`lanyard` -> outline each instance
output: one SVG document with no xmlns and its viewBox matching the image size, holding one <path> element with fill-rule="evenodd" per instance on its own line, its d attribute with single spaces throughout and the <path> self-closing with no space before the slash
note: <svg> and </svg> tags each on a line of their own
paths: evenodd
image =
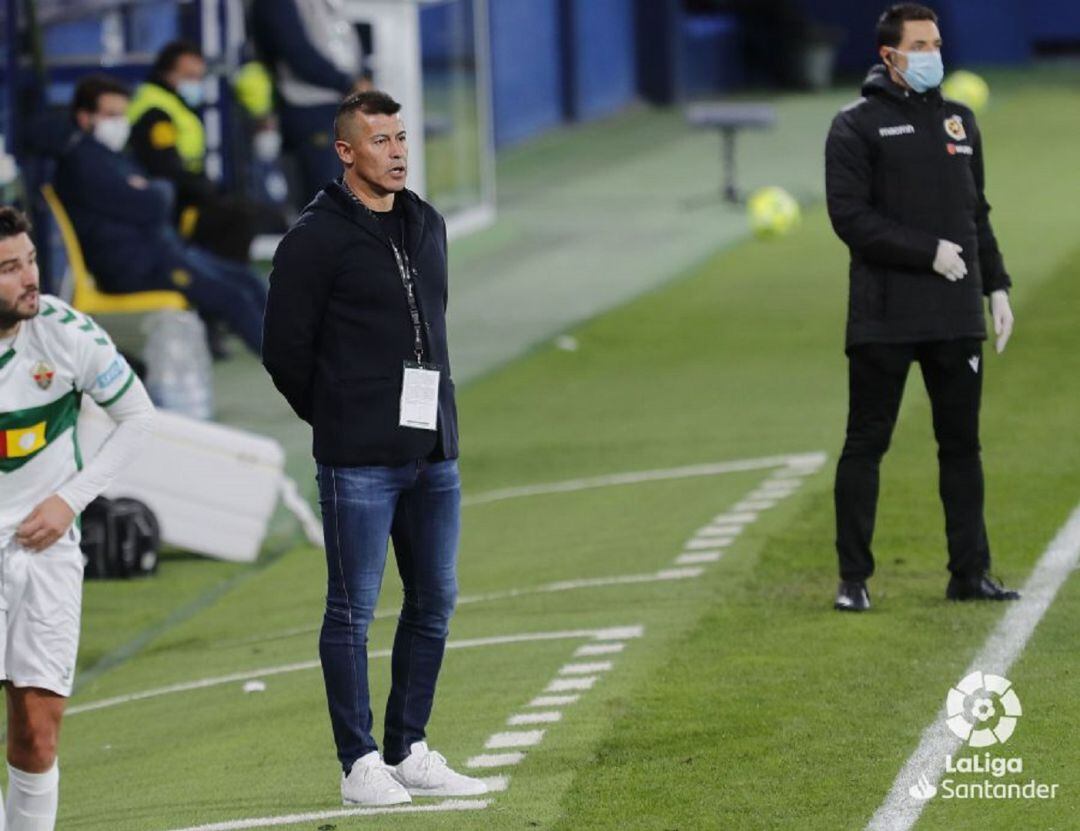
<svg viewBox="0 0 1080 831">
<path fill-rule="evenodd" d="M 414 349 L 417 363 L 422 365 L 423 349 L 423 324 L 416 296 L 415 284 L 412 278 L 410 262 L 407 251 L 399 250 L 395 242 L 391 238 L 390 243 L 392 248 L 404 288 L 410 316 L 414 331 Z"/>
<path fill-rule="evenodd" d="M 391 235 L 386 236 L 392 249 L 404 290 L 414 333 L 414 350 L 417 364 L 423 364 L 423 323 L 417 299 L 415 285 L 412 276 L 415 272 L 412 268 L 407 251 L 399 249 Z M 381 226 L 381 222 L 375 214 L 355 193 L 343 178 L 342 183 L 349 195 L 356 204 L 364 210 Z M 402 242 L 405 242 L 405 231 L 404 220 L 402 220 Z"/>
</svg>

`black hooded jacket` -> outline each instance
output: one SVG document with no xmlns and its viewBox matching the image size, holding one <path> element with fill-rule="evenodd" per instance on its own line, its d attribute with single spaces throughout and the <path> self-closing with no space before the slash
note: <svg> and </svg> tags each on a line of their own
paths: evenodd
<svg viewBox="0 0 1080 831">
<path fill-rule="evenodd" d="M 941 96 L 937 89 L 919 95 L 894 84 L 883 65 L 872 68 L 862 88 L 863 98 L 844 108 L 833 120 L 826 146 L 826 189 L 829 215 L 837 235 L 848 245 L 851 255 L 847 347 L 867 343 L 905 343 L 987 337 L 983 296 L 1011 286 L 989 219 L 990 207 L 984 195 L 984 174 L 981 138 L 971 109 Z M 931 268 L 941 239 L 960 244 L 968 272 L 964 279 L 951 283 Z"/>
<path fill-rule="evenodd" d="M 264 324 L 263 362 L 274 382 L 298 415 L 313 426 L 313 451 L 316 461 L 330 466 L 396 466 L 422 459 L 455 459 L 458 454 L 457 414 L 449 360 L 445 317 L 448 273 L 446 228 L 442 215 L 409 190 L 396 194 L 404 209 L 406 243 L 424 329 L 424 362 L 441 367 L 437 432 L 398 426 L 404 362 L 415 360 L 413 327 L 402 279 L 388 237 L 377 218 L 355 202 L 340 181 L 328 184 L 305 209 L 279 245 L 274 257 Z"/>
</svg>

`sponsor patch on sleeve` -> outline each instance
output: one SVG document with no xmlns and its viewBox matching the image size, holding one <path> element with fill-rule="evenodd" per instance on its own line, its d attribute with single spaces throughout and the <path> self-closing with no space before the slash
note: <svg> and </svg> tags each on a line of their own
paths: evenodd
<svg viewBox="0 0 1080 831">
<path fill-rule="evenodd" d="M 97 377 L 96 384 L 99 389 L 105 390 L 112 384 L 123 376 L 126 369 L 126 361 L 118 355 L 109 366 L 101 373 Z"/>
</svg>

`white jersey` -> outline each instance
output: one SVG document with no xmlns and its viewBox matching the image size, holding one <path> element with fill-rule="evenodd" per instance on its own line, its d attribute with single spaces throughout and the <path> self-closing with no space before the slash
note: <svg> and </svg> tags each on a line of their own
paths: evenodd
<svg viewBox="0 0 1080 831">
<path fill-rule="evenodd" d="M 0 548 L 38 504 L 61 489 L 83 466 L 75 430 L 82 395 L 88 395 L 105 408 L 121 398 L 135 382 L 135 375 L 106 333 L 89 318 L 55 297 L 42 295 L 38 316 L 21 322 L 9 349 L 0 348 Z"/>
</svg>

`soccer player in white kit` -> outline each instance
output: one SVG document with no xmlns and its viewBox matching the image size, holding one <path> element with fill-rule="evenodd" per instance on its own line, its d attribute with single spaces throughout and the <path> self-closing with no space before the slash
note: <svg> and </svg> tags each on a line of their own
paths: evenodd
<svg viewBox="0 0 1080 831">
<path fill-rule="evenodd" d="M 16 831 L 52 831 L 56 819 L 59 778 L 56 750 L 64 704 L 72 689 L 79 634 L 83 567 L 76 518 L 131 460 L 150 431 L 154 409 L 142 385 L 106 334 L 90 319 L 56 298 L 40 294 L 36 254 L 26 217 L 14 209 L 0 206 L 0 677 L 6 690 L 8 786 L 6 812 L 0 809 L 0 830 Z M 102 405 L 117 425 L 97 455 L 84 466 L 74 429 L 83 395 Z"/>
</svg>

